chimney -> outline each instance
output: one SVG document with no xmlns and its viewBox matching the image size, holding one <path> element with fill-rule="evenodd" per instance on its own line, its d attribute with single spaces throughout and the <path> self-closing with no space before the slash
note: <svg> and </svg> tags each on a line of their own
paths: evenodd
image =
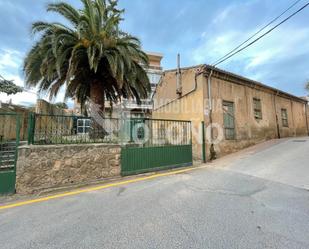
<svg viewBox="0 0 309 249">
<path fill-rule="evenodd" d="M 177 64 L 176 79 L 176 92 L 180 97 L 182 93 L 182 82 L 181 75 L 180 60 L 180 54 L 178 54 L 177 57 Z"/>
</svg>

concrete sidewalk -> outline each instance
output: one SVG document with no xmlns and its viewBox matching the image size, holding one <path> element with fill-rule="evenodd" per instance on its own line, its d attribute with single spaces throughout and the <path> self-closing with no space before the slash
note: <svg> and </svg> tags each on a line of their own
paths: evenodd
<svg viewBox="0 0 309 249">
<path fill-rule="evenodd" d="M 297 138 L 289 138 L 273 140 L 268 141 L 249 148 L 239 152 L 222 158 L 211 163 L 210 166 L 223 168 L 227 170 L 249 175 L 277 182 L 282 183 L 301 188 L 309 189 L 309 137 L 299 137 Z"/>
</svg>

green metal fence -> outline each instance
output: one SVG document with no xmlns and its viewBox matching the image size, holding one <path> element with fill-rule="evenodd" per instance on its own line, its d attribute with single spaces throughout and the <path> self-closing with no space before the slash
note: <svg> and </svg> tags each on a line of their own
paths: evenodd
<svg viewBox="0 0 309 249">
<path fill-rule="evenodd" d="M 20 124 L 20 115 L 13 113 L 0 113 L 0 194 L 9 194 L 15 192 L 16 172 L 16 165 L 18 153 L 17 149 L 19 144 Z"/>
<path fill-rule="evenodd" d="M 172 145 L 186 145 L 191 143 L 191 122 L 189 121 L 170 120 L 162 119 L 136 118 L 130 118 L 122 121 L 121 129 L 122 131 L 121 141 L 128 145 L 133 144 L 134 146 L 147 147 L 161 146 Z"/>
<path fill-rule="evenodd" d="M 107 118 L 101 118 L 98 120 L 93 119 L 92 117 L 59 115 L 37 114 L 31 113 L 29 117 L 28 132 L 28 144 L 68 144 L 91 143 L 119 143 L 119 134 L 120 128 L 119 119 Z"/>
<path fill-rule="evenodd" d="M 179 167 L 188 166 L 192 165 L 192 145 L 190 144 L 188 145 L 181 145 L 144 147 L 137 148 L 131 147 L 123 148 L 121 152 L 121 162 L 122 172 L 121 170 L 123 176 L 137 174 L 166 169 Z"/>
<path fill-rule="evenodd" d="M 121 159 L 122 175 L 128 175 L 175 167 L 186 166 L 192 164 L 192 149 L 191 122 L 187 121 L 156 119 L 140 118 L 115 119 L 111 118 L 103 118 L 94 120 L 92 117 L 56 115 L 36 114 L 32 113 L 29 117 L 28 132 L 28 143 L 45 145 L 48 144 L 67 144 L 90 143 L 116 143 L 122 145 L 121 154 Z"/>
<path fill-rule="evenodd" d="M 127 130 L 131 131 L 125 133 L 130 135 L 130 138 L 129 142 L 124 144 L 121 151 L 121 159 L 122 175 L 129 175 L 177 167 L 192 165 L 192 149 L 191 126 L 191 122 L 186 121 L 151 119 L 132 119 L 127 121 Z"/>
<path fill-rule="evenodd" d="M 158 119 L 136 118 L 121 119 L 111 118 L 100 118 L 98 121 L 91 117 L 81 116 L 55 115 L 30 113 L 28 121 L 28 144 L 67 144 L 90 143 L 119 143 L 128 145 L 145 147 L 150 146 L 179 145 L 185 145 L 190 143 L 191 139 L 191 123 L 187 121 L 169 120 Z"/>
</svg>

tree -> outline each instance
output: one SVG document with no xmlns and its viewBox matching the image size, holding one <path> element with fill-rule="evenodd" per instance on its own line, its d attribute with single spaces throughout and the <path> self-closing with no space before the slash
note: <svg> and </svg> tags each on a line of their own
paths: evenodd
<svg viewBox="0 0 309 249">
<path fill-rule="evenodd" d="M 141 49 L 140 41 L 135 37 L 120 30 L 119 25 L 122 20 L 122 15 L 124 11 L 117 8 L 117 0 L 81 0 L 83 8 L 78 10 L 65 2 L 48 4 L 47 11 L 56 12 L 66 19 L 69 24 L 40 22 L 32 23 L 32 33 L 41 35 L 24 60 L 24 68 L 26 85 L 30 87 L 38 86 L 40 92 L 48 92 L 51 99 L 55 97 L 62 86 L 66 84 L 66 97 L 75 97 L 83 105 L 88 98 L 101 106 L 101 110 L 104 111 L 104 101 L 116 102 L 123 98 L 135 98 L 139 103 L 141 98 L 146 98 L 150 89 L 150 84 L 144 66 L 148 66 L 148 57 Z"/>
<path fill-rule="evenodd" d="M 308 92 L 309 94 L 309 82 L 308 80 L 305 86 L 305 88 Z"/>
<path fill-rule="evenodd" d="M 66 103 L 62 102 L 58 102 L 53 105 L 61 109 L 68 109 L 68 105 Z"/>
<path fill-rule="evenodd" d="M 23 91 L 23 88 L 19 86 L 15 85 L 13 81 L 8 80 L 4 79 L 0 74 L 0 92 L 3 92 L 7 94 L 7 95 L 16 94 Z"/>
</svg>

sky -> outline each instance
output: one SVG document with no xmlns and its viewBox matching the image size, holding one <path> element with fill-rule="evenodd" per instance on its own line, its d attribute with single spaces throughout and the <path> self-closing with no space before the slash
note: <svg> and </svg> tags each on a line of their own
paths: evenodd
<svg viewBox="0 0 309 249">
<path fill-rule="evenodd" d="M 295 0 L 188 0 L 119 0 L 119 6 L 125 9 L 124 20 L 121 26 L 123 30 L 139 38 L 145 51 L 159 52 L 164 55 L 162 65 L 164 69 L 175 68 L 177 52 L 181 54 L 181 66 L 190 66 L 204 63 L 211 64 L 247 38 L 293 3 Z M 263 83 L 298 96 L 306 95 L 304 88 L 305 83 L 309 78 L 309 7 L 249 48 L 221 64 L 218 67 Z M 23 86 L 24 82 L 22 69 L 23 59 L 35 41 L 30 31 L 31 24 L 35 21 L 61 21 L 62 19 L 55 14 L 46 12 L 46 4 L 54 1 L 50 0 L 0 0 L 0 74 L 7 79 L 12 80 L 17 84 Z M 28 91 L 12 96 L 0 93 L 0 101 L 4 102 L 11 99 L 13 103 L 25 105 L 34 104 L 37 97 L 48 98 L 44 95 L 37 96 L 35 88 Z M 308 0 L 302 0 L 288 13 L 291 13 L 305 4 Z M 67 0 L 67 2 L 77 7 L 81 7 L 80 0 Z M 53 102 L 63 101 L 63 94 L 59 95 Z"/>
</svg>

